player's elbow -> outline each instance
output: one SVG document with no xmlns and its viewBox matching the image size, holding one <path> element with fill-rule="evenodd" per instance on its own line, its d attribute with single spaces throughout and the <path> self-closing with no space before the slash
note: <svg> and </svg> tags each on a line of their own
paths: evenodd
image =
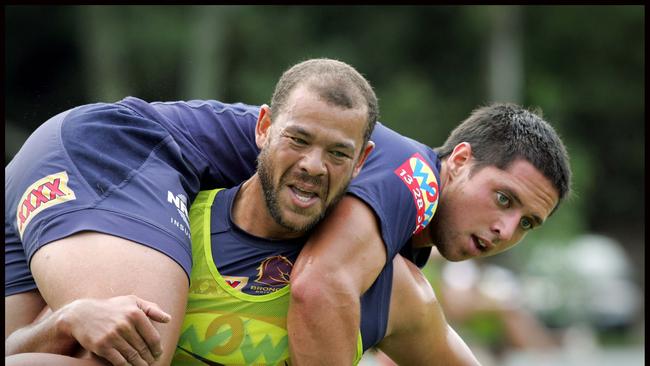
<svg viewBox="0 0 650 366">
<path fill-rule="evenodd" d="M 361 294 L 357 291 L 339 275 L 334 274 L 322 275 L 303 273 L 299 276 L 296 276 L 291 279 L 291 307 L 299 307 L 307 311 L 338 311 L 351 308 L 358 307 L 360 296 Z"/>
</svg>

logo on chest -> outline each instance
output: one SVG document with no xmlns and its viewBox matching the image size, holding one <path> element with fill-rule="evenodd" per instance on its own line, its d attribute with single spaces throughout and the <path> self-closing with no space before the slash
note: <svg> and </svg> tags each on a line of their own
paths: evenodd
<svg viewBox="0 0 650 366">
<path fill-rule="evenodd" d="M 290 284 L 290 276 L 293 265 L 291 261 L 285 257 L 277 254 L 276 256 L 268 257 L 263 260 L 257 268 L 257 275 L 253 284 L 250 285 L 250 290 L 258 294 L 262 294 L 274 292 Z"/>
<path fill-rule="evenodd" d="M 241 290 L 248 282 L 248 277 L 238 276 L 224 276 L 226 275 L 222 276 L 226 283 L 232 288 L 237 290 Z"/>
</svg>

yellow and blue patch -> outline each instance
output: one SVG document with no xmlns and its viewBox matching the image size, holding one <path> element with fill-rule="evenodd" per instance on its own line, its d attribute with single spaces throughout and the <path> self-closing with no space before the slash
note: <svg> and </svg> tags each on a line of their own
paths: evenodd
<svg viewBox="0 0 650 366">
<path fill-rule="evenodd" d="M 403 182 L 409 189 L 413 198 L 417 212 L 416 217 L 416 226 L 412 234 L 418 233 L 426 227 L 434 216 L 438 204 L 439 190 L 439 184 L 433 170 L 419 153 L 415 153 L 397 168 L 394 172 Z"/>
</svg>

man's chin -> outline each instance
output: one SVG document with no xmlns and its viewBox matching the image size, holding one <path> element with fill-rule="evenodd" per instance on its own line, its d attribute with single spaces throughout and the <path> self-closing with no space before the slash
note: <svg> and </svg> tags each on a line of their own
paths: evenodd
<svg viewBox="0 0 650 366">
<path fill-rule="evenodd" d="M 299 215 L 300 217 L 294 217 L 297 216 L 294 212 L 293 217 L 284 217 L 282 226 L 294 232 L 299 232 L 303 233 L 307 232 L 315 227 L 320 220 L 322 216 L 316 215 L 305 216 Z"/>
<path fill-rule="evenodd" d="M 453 262 L 458 262 L 473 258 L 470 256 L 464 255 L 461 253 L 454 252 L 446 249 L 447 248 L 438 248 L 438 250 L 441 256 L 447 260 Z"/>
<path fill-rule="evenodd" d="M 461 257 L 457 257 L 453 256 L 451 257 L 443 256 L 445 259 L 451 262 L 458 262 L 466 260 L 471 258 Z"/>
</svg>

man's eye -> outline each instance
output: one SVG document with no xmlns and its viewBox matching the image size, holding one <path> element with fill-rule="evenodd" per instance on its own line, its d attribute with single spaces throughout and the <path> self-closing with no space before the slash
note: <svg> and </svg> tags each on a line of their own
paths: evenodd
<svg viewBox="0 0 650 366">
<path fill-rule="evenodd" d="M 497 192 L 497 198 L 498 204 L 505 207 L 509 207 L 510 203 L 510 199 L 504 194 L 500 192 Z"/>
<path fill-rule="evenodd" d="M 307 143 L 306 141 L 302 139 L 297 137 L 293 137 L 289 136 L 290 139 L 295 143 L 299 145 L 306 145 Z"/>
<path fill-rule="evenodd" d="M 334 157 L 342 159 L 348 157 L 348 155 L 342 152 L 338 151 L 331 151 L 331 153 Z"/>
<path fill-rule="evenodd" d="M 523 217 L 520 221 L 520 226 L 525 230 L 529 230 L 533 228 L 533 226 L 532 222 L 529 218 L 525 217 Z"/>
</svg>

